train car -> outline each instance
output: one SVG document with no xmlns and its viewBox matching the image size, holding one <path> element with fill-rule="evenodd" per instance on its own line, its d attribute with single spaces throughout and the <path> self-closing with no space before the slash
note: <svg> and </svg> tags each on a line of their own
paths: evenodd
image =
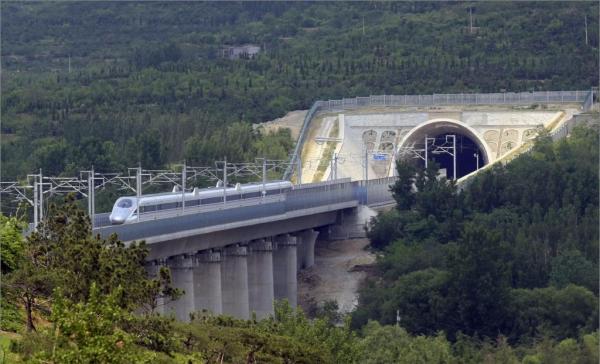
<svg viewBox="0 0 600 364">
<path fill-rule="evenodd" d="M 196 188 L 191 192 L 182 193 L 175 190 L 171 193 L 167 193 L 143 195 L 139 199 L 135 196 L 128 196 L 118 198 L 114 205 L 109 218 L 113 225 L 129 223 L 137 221 L 138 213 L 145 215 L 167 210 L 182 208 L 182 197 L 185 197 L 185 207 L 191 207 L 219 203 L 223 203 L 223 197 L 226 192 L 226 201 L 256 198 L 284 193 L 292 189 L 293 185 L 288 181 L 276 181 L 267 183 L 240 184 L 224 189 L 220 187 L 201 189 Z"/>
</svg>

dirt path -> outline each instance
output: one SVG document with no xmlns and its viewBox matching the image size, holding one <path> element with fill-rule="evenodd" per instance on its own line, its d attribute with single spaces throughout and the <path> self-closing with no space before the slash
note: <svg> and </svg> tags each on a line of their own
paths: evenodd
<svg viewBox="0 0 600 364">
<path fill-rule="evenodd" d="M 315 266 L 301 272 L 299 276 L 298 289 L 299 304 L 306 312 L 311 299 L 319 303 L 328 300 L 336 300 L 342 313 L 349 312 L 356 306 L 358 297 L 357 292 L 360 283 L 366 276 L 365 272 L 354 269 L 355 267 L 374 263 L 376 256 L 363 249 L 369 244 L 368 239 L 351 239 L 353 240 L 319 241 L 315 249 Z"/>
<path fill-rule="evenodd" d="M 284 116 L 280 118 L 270 121 L 253 125 L 257 128 L 263 127 L 266 131 L 276 131 L 281 128 L 289 128 L 291 131 L 291 135 L 294 140 L 297 140 L 299 132 L 302 126 L 303 122 L 308 110 L 296 110 L 288 113 Z"/>
</svg>

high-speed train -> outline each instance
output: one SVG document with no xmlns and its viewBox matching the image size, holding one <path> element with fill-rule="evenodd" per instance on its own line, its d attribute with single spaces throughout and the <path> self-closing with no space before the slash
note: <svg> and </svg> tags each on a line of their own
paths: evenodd
<svg viewBox="0 0 600 364">
<path fill-rule="evenodd" d="M 276 182 L 245 184 L 237 184 L 233 187 L 224 188 L 220 187 L 201 189 L 194 188 L 193 192 L 187 192 L 183 194 L 175 189 L 171 193 L 151 194 L 141 196 L 139 199 L 135 196 L 119 197 L 115 203 L 109 218 L 112 224 L 122 224 L 137 221 L 138 211 L 143 215 L 182 207 L 182 195 L 185 196 L 185 206 L 188 207 L 218 203 L 223 203 L 223 196 L 226 192 L 226 202 L 244 199 L 249 199 L 283 193 L 292 189 L 293 185 L 288 181 L 274 181 Z"/>
</svg>

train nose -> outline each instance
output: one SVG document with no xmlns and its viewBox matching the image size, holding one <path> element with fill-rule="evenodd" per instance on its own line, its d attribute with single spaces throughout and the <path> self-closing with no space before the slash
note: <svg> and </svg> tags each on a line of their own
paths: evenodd
<svg viewBox="0 0 600 364">
<path fill-rule="evenodd" d="M 112 224 L 123 224 L 125 220 L 124 217 L 120 216 L 110 215 L 110 220 Z"/>
</svg>

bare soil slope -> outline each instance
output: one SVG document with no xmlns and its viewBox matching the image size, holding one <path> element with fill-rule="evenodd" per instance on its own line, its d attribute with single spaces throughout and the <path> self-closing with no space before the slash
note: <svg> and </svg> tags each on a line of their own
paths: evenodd
<svg viewBox="0 0 600 364">
<path fill-rule="evenodd" d="M 315 250 L 315 266 L 301 272 L 299 276 L 298 289 L 299 304 L 306 312 L 311 299 L 317 302 L 336 300 L 342 313 L 350 312 L 356 306 L 358 298 L 357 290 L 361 281 L 366 277 L 367 273 L 361 269 L 365 265 L 373 264 L 376 256 L 364 249 L 369 243 L 368 239 L 352 239 L 350 240 L 326 241 L 318 241 Z"/>
<path fill-rule="evenodd" d="M 284 116 L 271 121 L 255 124 L 255 128 L 263 127 L 267 131 L 276 131 L 281 128 L 289 128 L 293 139 L 297 140 L 299 133 L 308 110 L 295 110 L 288 113 Z"/>
</svg>

